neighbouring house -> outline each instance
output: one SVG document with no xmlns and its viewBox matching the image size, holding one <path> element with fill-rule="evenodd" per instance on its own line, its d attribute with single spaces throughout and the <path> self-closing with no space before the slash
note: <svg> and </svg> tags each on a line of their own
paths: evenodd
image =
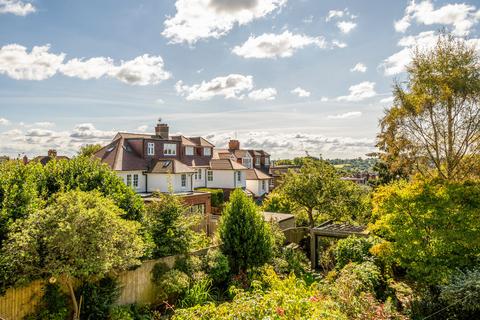
<svg viewBox="0 0 480 320">
<path fill-rule="evenodd" d="M 214 150 L 214 145 L 201 137 L 188 137 L 181 135 L 169 135 L 169 126 L 159 120 L 154 134 L 141 134 L 120 132 L 116 134 L 112 141 L 94 154 L 94 156 L 110 166 L 123 180 L 123 181 L 146 199 L 154 192 L 171 192 L 182 197 L 190 206 L 195 206 L 206 213 L 210 213 L 210 203 L 206 204 L 207 198 L 202 193 L 194 190 L 198 188 L 206 188 L 223 189 L 228 196 L 230 191 L 236 188 L 246 189 L 246 172 L 247 168 L 232 159 L 221 159 L 213 154 L 219 155 Z"/>
<path fill-rule="evenodd" d="M 279 165 L 273 164 L 270 168 L 269 172 L 272 178 L 271 182 L 270 189 L 273 189 L 277 187 L 281 184 L 283 177 L 289 170 L 298 171 L 299 171 L 300 167 L 301 166 L 293 165 Z"/>
<path fill-rule="evenodd" d="M 38 156 L 30 160 L 25 156 L 24 155 L 23 161 L 24 163 L 33 162 L 37 162 L 43 164 L 41 165 L 45 165 L 52 160 L 68 160 L 70 159 L 66 156 L 59 156 L 57 155 L 57 151 L 54 149 L 49 149 L 46 156 Z"/>
<path fill-rule="evenodd" d="M 248 191 L 249 191 L 257 198 L 263 197 L 264 195 L 269 193 L 270 183 L 272 177 L 259 170 L 254 168 L 255 169 L 250 169 L 246 171 L 246 187 Z"/>
</svg>

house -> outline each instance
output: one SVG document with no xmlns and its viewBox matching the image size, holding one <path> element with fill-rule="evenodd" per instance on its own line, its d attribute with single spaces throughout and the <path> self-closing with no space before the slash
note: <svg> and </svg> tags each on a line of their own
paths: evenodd
<svg viewBox="0 0 480 320">
<path fill-rule="evenodd" d="M 248 191 L 249 191 L 257 198 L 263 197 L 265 194 L 269 193 L 270 182 L 272 177 L 259 170 L 254 168 L 255 169 L 250 169 L 246 171 L 246 187 Z"/>
<path fill-rule="evenodd" d="M 181 135 L 169 135 L 169 126 L 159 120 L 155 128 L 155 134 L 141 134 L 120 132 L 116 134 L 112 141 L 93 155 L 111 167 L 125 183 L 145 198 L 149 197 L 153 192 L 171 192 L 182 197 L 190 205 L 209 210 L 210 205 L 205 203 L 206 199 L 202 192 L 194 191 L 198 188 L 221 188 L 228 193 L 235 188 L 246 188 L 246 167 L 231 159 L 221 159 L 214 156 L 214 145 L 202 137 L 188 137 Z"/>
<path fill-rule="evenodd" d="M 294 228 L 296 227 L 296 222 L 295 217 L 293 214 L 285 213 L 267 212 L 263 212 L 264 221 L 269 222 L 273 222 L 277 223 L 280 229 L 283 230 Z"/>
<path fill-rule="evenodd" d="M 57 155 L 57 151 L 54 149 L 49 149 L 47 155 L 45 156 L 38 156 L 28 161 L 28 157 L 24 156 L 23 161 L 24 163 L 31 162 L 37 162 L 43 165 L 45 165 L 52 160 L 68 160 L 70 159 L 66 156 L 59 156 Z"/>
<path fill-rule="evenodd" d="M 270 188 L 271 189 L 278 187 L 281 183 L 283 177 L 289 170 L 298 171 L 300 170 L 300 166 L 296 165 L 279 165 L 273 164 L 270 168 L 269 172 L 272 178 Z"/>
<path fill-rule="evenodd" d="M 228 149 L 219 149 L 215 151 L 219 154 L 221 154 L 225 157 L 230 157 L 247 168 L 251 169 L 255 168 L 262 171 L 267 174 L 268 174 L 270 166 L 270 155 L 263 150 L 243 149 L 240 148 L 240 142 L 237 140 L 230 140 L 228 144 Z"/>
</svg>

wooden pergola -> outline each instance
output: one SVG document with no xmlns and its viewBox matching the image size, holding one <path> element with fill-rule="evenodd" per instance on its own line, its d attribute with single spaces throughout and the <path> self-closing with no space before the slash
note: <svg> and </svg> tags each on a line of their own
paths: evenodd
<svg viewBox="0 0 480 320">
<path fill-rule="evenodd" d="M 346 223 L 334 223 L 333 220 L 329 220 L 316 227 L 311 230 L 310 233 L 312 237 L 310 241 L 310 255 L 311 265 L 312 269 L 316 269 L 318 265 L 318 237 L 341 238 L 346 238 L 350 236 L 355 236 L 368 237 L 368 231 L 366 231 L 366 226 L 358 226 Z"/>
</svg>

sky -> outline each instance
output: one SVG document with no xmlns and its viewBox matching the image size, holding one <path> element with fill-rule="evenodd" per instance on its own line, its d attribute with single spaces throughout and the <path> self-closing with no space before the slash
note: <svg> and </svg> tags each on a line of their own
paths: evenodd
<svg viewBox="0 0 480 320">
<path fill-rule="evenodd" d="M 205 137 L 222 149 L 230 138 L 240 139 L 242 147 L 265 149 L 275 159 L 309 155 L 327 158 L 345 158 L 362 157 L 375 150 L 375 137 L 379 130 L 379 119 L 392 102 L 391 90 L 394 82 L 406 80 L 405 67 L 411 59 L 412 47 L 417 46 L 427 49 L 434 46 L 438 30 L 447 30 L 480 49 L 480 1 L 454 2 L 450 1 L 320 0 L 95 0 L 0 0 L 0 153 L 14 157 L 25 154 L 30 157 L 46 153 L 48 149 L 57 149 L 59 154 L 74 155 L 82 145 L 94 143 L 107 144 L 118 131 L 152 133 L 158 118 L 169 124 L 171 133 Z"/>
</svg>

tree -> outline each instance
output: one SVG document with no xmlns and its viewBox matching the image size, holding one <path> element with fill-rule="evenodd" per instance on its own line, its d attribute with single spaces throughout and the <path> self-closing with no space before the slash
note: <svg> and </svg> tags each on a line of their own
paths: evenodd
<svg viewBox="0 0 480 320">
<path fill-rule="evenodd" d="M 39 194 L 38 183 L 42 176 L 42 166 L 39 164 L 33 164 L 25 165 L 19 161 L 7 161 L 0 164 L 0 247 L 7 234 L 9 226 L 18 219 L 27 216 L 39 208 L 43 207 L 43 202 Z"/>
<path fill-rule="evenodd" d="M 401 168 L 418 171 L 425 176 L 437 176 L 446 180 L 460 179 L 478 172 L 478 167 L 480 152 L 480 61 L 474 47 L 468 45 L 465 41 L 446 34 L 441 34 L 434 48 L 426 50 L 415 49 L 411 63 L 407 67 L 408 77 L 406 83 L 395 83 L 394 88 L 394 105 L 388 109 L 380 123 L 381 127 L 377 146 L 383 151 L 382 158 L 394 171 Z"/>
<path fill-rule="evenodd" d="M 231 193 L 229 201 L 223 211 L 219 229 L 219 233 L 222 244 L 221 247 L 222 252 L 229 258 L 230 267 L 233 272 L 237 272 L 244 271 L 249 268 L 262 265 L 269 260 L 272 256 L 274 241 L 272 232 L 269 225 L 264 220 L 253 200 L 249 198 L 241 189 L 237 189 Z"/>
<path fill-rule="evenodd" d="M 102 145 L 98 144 L 87 144 L 83 146 L 79 149 L 78 156 L 88 157 L 89 158 L 95 153 L 101 149 L 102 149 Z"/>
<path fill-rule="evenodd" d="M 452 272 L 459 268 L 464 268 L 478 264 L 480 253 L 480 185 L 477 181 L 449 182 L 438 178 L 432 179 L 419 178 L 410 182 L 402 181 L 378 188 L 374 196 L 374 216 L 378 219 L 371 228 L 373 232 L 379 235 L 390 242 L 386 249 L 401 267 L 405 268 L 410 277 L 421 282 L 432 284 L 438 284 L 445 283 Z"/>
<path fill-rule="evenodd" d="M 144 205 L 142 199 L 133 189 L 129 187 L 106 165 L 95 159 L 91 159 L 83 157 L 77 157 L 70 160 L 51 161 L 47 163 L 44 169 L 44 179 L 41 191 L 45 199 L 48 199 L 57 192 L 78 189 L 84 191 L 99 190 L 104 196 L 113 200 L 117 206 L 124 210 L 124 218 L 131 220 L 141 221 L 144 213 Z"/>
<path fill-rule="evenodd" d="M 104 277 L 106 273 L 115 270 L 123 270 L 139 263 L 139 258 L 143 255 L 144 245 L 142 238 L 138 234 L 140 226 L 138 222 L 128 221 L 121 218 L 122 210 L 117 207 L 112 200 L 103 197 L 97 192 L 70 191 L 58 194 L 55 198 L 55 202 L 44 210 L 34 212 L 25 219 L 19 220 L 13 225 L 1 253 L 3 267 L 10 271 L 9 275 L 11 280 L 17 283 L 28 281 L 34 278 L 50 278 L 50 282 L 59 280 L 68 287 L 74 310 L 74 319 L 79 319 L 81 302 L 82 298 L 78 301 L 73 289 L 75 279 L 81 282 Z"/>
<path fill-rule="evenodd" d="M 317 219 L 322 213 L 333 219 L 341 219 L 350 216 L 354 217 L 365 210 L 361 196 L 364 192 L 356 185 L 351 182 L 341 180 L 335 168 L 325 161 L 306 159 L 303 165 L 298 172 L 290 171 L 284 176 L 282 184 L 277 192 L 284 196 L 286 200 L 295 206 L 303 209 L 308 214 L 309 228 L 315 227 Z"/>
<path fill-rule="evenodd" d="M 194 234 L 192 227 L 199 222 L 198 215 L 192 214 L 187 215 L 187 207 L 177 197 L 172 194 L 165 194 L 159 193 L 154 196 L 155 200 L 150 203 L 146 208 L 145 229 L 148 230 L 154 244 L 153 252 L 152 253 L 154 258 L 158 258 L 183 253 L 187 253 L 193 240 Z"/>
</svg>

